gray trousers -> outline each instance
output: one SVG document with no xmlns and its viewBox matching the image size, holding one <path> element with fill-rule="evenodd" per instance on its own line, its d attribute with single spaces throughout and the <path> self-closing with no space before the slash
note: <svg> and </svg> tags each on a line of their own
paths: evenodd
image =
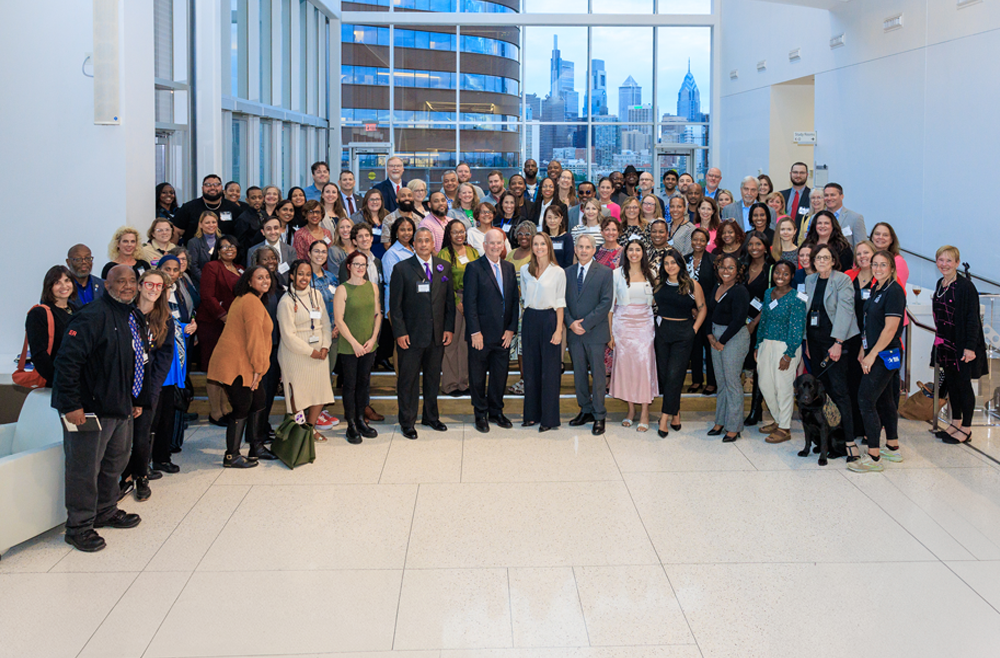
<svg viewBox="0 0 1000 658">
<path fill-rule="evenodd" d="M 746 327 L 742 327 L 725 345 L 721 352 L 712 348 L 711 351 L 718 389 L 716 403 L 715 424 L 723 426 L 726 432 L 742 432 L 744 417 L 744 392 L 740 377 L 744 361 L 750 347 L 750 336 Z M 718 338 L 726 329 L 725 325 L 712 324 L 712 334 Z"/>
<path fill-rule="evenodd" d="M 569 350 L 573 365 L 574 381 L 577 400 L 582 412 L 591 414 L 600 421 L 606 418 L 605 397 L 607 388 L 604 358 L 606 343 L 586 343 L 579 341 L 569 342 Z M 588 376 L 588 369 L 593 376 L 593 386 L 592 390 Z"/>
<path fill-rule="evenodd" d="M 99 417 L 102 429 L 94 432 L 69 432 L 64 428 L 65 476 L 65 494 L 67 513 L 66 534 L 75 535 L 93 527 L 97 519 L 105 520 L 117 511 L 119 492 L 119 478 L 129 461 L 134 420 L 130 416 L 124 419 L 105 417 Z"/>
</svg>

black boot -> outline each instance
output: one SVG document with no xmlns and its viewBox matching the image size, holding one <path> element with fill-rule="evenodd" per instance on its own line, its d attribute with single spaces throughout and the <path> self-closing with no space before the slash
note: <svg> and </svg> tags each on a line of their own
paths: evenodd
<svg viewBox="0 0 1000 658">
<path fill-rule="evenodd" d="M 251 412 L 247 428 L 247 442 L 250 446 L 247 458 L 251 461 L 257 461 L 258 459 L 269 460 L 276 460 L 277 456 L 264 446 L 264 436 L 261 431 L 264 421 L 264 410 Z"/>
<path fill-rule="evenodd" d="M 223 466 L 234 468 L 249 468 L 257 465 L 257 461 L 250 461 L 241 456 L 239 451 L 243 433 L 247 425 L 247 418 L 237 419 L 230 417 L 227 427 L 226 438 L 227 446 Z"/>
<path fill-rule="evenodd" d="M 355 425 L 358 432 L 365 438 L 375 438 L 378 436 L 378 432 L 368 424 L 364 416 L 364 410 L 355 420 Z"/>
<path fill-rule="evenodd" d="M 358 444 L 362 443 L 362 438 L 358 431 L 355 420 L 347 418 L 347 428 L 346 437 L 348 442 L 352 444 Z"/>
<path fill-rule="evenodd" d="M 751 409 L 750 413 L 744 421 L 744 425 L 749 426 L 754 426 L 758 424 L 762 417 L 762 409 L 763 397 L 759 385 L 757 370 L 753 371 L 753 383 Z"/>
</svg>

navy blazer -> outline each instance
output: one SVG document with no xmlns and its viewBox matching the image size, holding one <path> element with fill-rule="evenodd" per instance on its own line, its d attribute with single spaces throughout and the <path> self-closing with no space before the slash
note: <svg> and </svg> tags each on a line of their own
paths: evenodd
<svg viewBox="0 0 1000 658">
<path fill-rule="evenodd" d="M 807 185 L 801 192 L 797 209 L 790 208 L 794 195 L 794 190 L 790 188 L 781 191 L 785 201 L 786 214 L 793 218 L 797 229 L 803 218 L 810 213 L 810 198 L 811 190 Z"/>
<path fill-rule="evenodd" d="M 381 192 L 384 206 L 389 213 L 396 211 L 398 207 L 395 189 L 395 186 L 388 178 L 375 185 L 372 189 L 376 189 Z M 406 185 L 405 181 L 400 180 L 400 188 Z M 358 210 L 362 209 L 359 204 Z"/>
<path fill-rule="evenodd" d="M 502 296 L 489 260 L 484 256 L 474 260 L 466 266 L 463 282 L 464 286 L 463 303 L 466 328 L 466 339 L 471 342 L 473 333 L 482 333 L 485 346 L 500 343 L 506 330 L 517 333 L 519 314 L 519 292 L 515 270 L 512 263 L 501 259 L 499 263 L 504 287 Z"/>
</svg>

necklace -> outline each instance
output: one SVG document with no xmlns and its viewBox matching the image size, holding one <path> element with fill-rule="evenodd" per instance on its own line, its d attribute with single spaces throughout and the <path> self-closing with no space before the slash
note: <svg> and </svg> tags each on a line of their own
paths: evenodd
<svg viewBox="0 0 1000 658">
<path fill-rule="evenodd" d="M 204 201 L 206 208 L 213 209 L 217 209 L 221 206 L 223 198 L 220 198 L 217 203 L 217 204 L 213 206 L 209 204 L 208 200 L 206 198 Z"/>
</svg>

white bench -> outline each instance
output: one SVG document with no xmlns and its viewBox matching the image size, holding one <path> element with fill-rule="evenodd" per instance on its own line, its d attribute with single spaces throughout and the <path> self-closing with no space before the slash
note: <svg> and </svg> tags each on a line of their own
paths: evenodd
<svg viewBox="0 0 1000 658">
<path fill-rule="evenodd" d="M 65 470 L 62 425 L 57 411 L 50 406 L 51 389 L 36 389 L 27 396 L 16 423 L 0 425 L 0 555 L 12 547 L 64 523 L 66 519 L 64 474 Z"/>
</svg>

